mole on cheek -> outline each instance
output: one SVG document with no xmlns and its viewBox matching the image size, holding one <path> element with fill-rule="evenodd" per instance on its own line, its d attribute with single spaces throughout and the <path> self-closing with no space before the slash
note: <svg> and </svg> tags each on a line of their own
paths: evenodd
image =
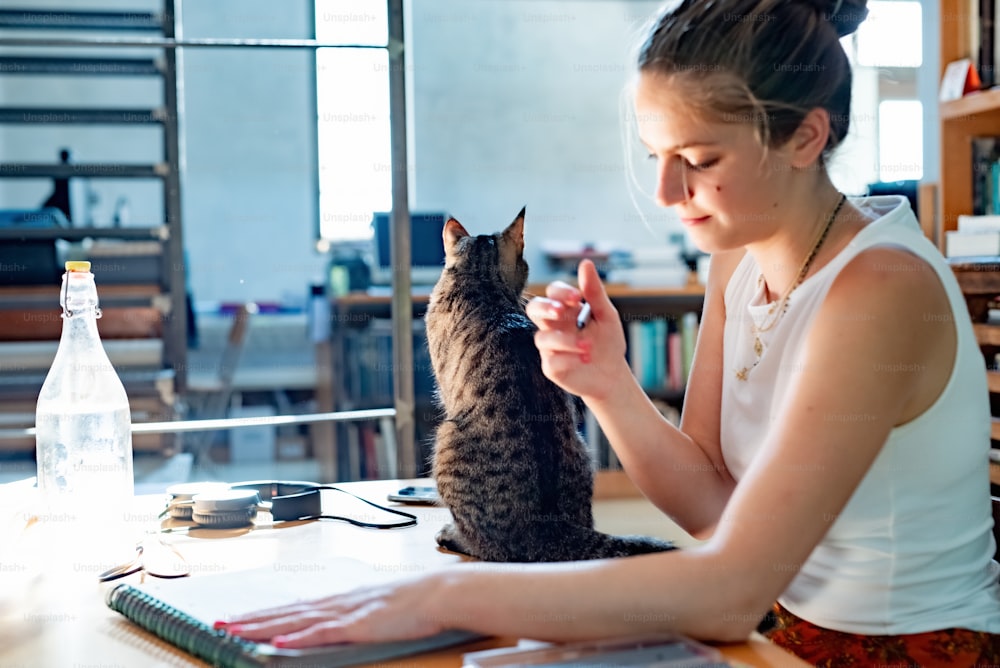
<svg viewBox="0 0 1000 668">
<path fill-rule="evenodd" d="M 715 189 L 716 189 L 717 192 L 721 192 L 722 189 L 721 186 L 717 185 Z"/>
</svg>

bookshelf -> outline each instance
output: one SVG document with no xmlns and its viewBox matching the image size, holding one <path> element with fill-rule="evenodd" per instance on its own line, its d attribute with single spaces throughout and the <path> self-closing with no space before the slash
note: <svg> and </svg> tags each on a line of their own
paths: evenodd
<svg viewBox="0 0 1000 668">
<path fill-rule="evenodd" d="M 958 215 L 973 213 L 973 190 L 972 137 L 1000 135 L 1000 85 L 985 90 L 973 92 L 955 100 L 939 103 L 941 178 L 939 193 L 940 203 L 940 235 L 937 240 L 943 250 L 945 232 L 957 229 Z M 995 368 L 994 357 L 1000 350 L 1000 326 L 989 321 L 989 305 L 1000 295 L 1000 258 L 996 257 L 954 259 L 951 264 L 965 296 L 988 371 L 988 384 L 994 411 L 992 435 L 995 445 L 1000 439 L 1000 372 Z M 978 62 L 978 56 L 974 51 L 977 4 L 966 0 L 940 0 L 940 64 L 942 77 L 949 63 L 965 58 Z"/>
<path fill-rule="evenodd" d="M 973 175 L 971 138 L 978 136 L 1000 136 L 1000 85 L 990 89 L 971 93 L 955 100 L 940 103 L 939 110 L 940 138 L 940 181 L 939 196 L 940 234 L 937 241 L 943 251 L 946 232 L 957 229 L 958 216 L 973 213 Z M 976 41 L 972 33 L 975 21 L 973 14 L 977 4 L 964 0 L 940 0 L 940 73 L 942 77 L 949 63 L 965 58 L 977 63 L 977 54 L 973 52 Z"/>
</svg>

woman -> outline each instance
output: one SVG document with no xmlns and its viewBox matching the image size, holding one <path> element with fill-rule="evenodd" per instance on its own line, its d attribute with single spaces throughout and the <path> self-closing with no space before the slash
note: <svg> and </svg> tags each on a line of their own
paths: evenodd
<svg viewBox="0 0 1000 668">
<path fill-rule="evenodd" d="M 1000 663 L 1000 603 L 988 491 L 989 410 L 983 365 L 957 283 L 900 197 L 849 201 L 833 187 L 824 164 L 847 133 L 850 117 L 851 68 L 838 41 L 864 20 L 864 3 L 811 0 L 686 0 L 659 15 L 640 50 L 633 96 L 639 136 L 657 165 L 657 202 L 676 211 L 697 247 L 712 255 L 701 327 L 679 429 L 662 419 L 628 370 L 622 326 L 590 262 L 579 268 L 579 289 L 557 282 L 527 306 L 547 377 L 583 399 L 596 416 L 629 476 L 660 509 L 704 543 L 694 548 L 622 560 L 491 568 L 462 566 L 398 584 L 235 620 L 234 633 L 286 646 L 417 637 L 456 626 L 483 633 L 563 641 L 668 629 L 712 640 L 744 640 L 772 605 L 776 622 L 768 637 L 818 665 L 834 665 L 845 654 L 861 665 L 882 662 L 967 665 Z M 573 324 L 583 298 L 591 304 L 592 321 L 582 332 Z"/>
</svg>

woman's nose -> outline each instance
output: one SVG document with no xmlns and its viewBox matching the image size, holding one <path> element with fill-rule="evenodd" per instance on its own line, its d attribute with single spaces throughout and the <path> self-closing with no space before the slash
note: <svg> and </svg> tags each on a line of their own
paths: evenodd
<svg viewBox="0 0 1000 668">
<path fill-rule="evenodd" d="M 660 206 L 669 207 L 689 199 L 690 195 L 685 164 L 683 159 L 678 156 L 659 160 L 658 182 L 656 192 L 656 201 Z"/>
</svg>

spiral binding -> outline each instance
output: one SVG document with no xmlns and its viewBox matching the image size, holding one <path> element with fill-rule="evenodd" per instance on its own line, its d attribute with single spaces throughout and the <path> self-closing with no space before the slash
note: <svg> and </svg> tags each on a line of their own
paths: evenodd
<svg viewBox="0 0 1000 668">
<path fill-rule="evenodd" d="M 107 593 L 107 603 L 110 608 L 120 613 L 130 620 L 161 638 L 216 666 L 228 668 L 257 668 L 267 665 L 265 658 L 258 651 L 257 643 L 233 636 L 222 630 L 217 630 L 189 615 L 128 584 L 120 584 Z"/>
</svg>

